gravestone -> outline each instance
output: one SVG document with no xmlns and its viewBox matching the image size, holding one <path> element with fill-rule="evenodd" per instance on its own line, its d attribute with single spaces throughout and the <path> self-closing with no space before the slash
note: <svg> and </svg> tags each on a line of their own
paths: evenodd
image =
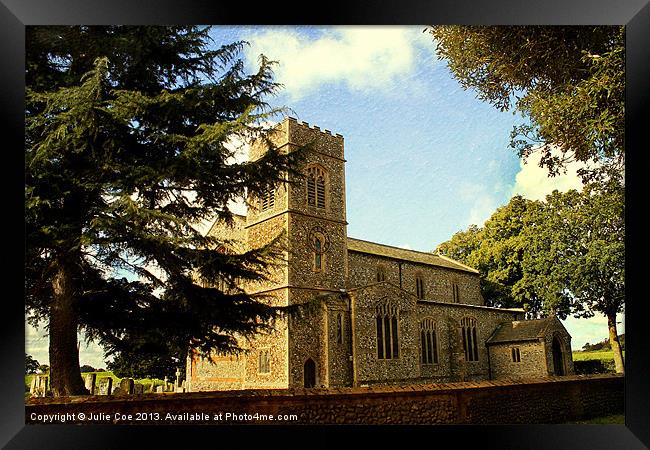
<svg viewBox="0 0 650 450">
<path fill-rule="evenodd" d="M 120 382 L 120 390 L 123 394 L 124 395 L 129 395 L 133 394 L 134 390 L 134 380 L 130 378 L 123 378 Z"/>
<path fill-rule="evenodd" d="M 113 379 L 110 377 L 105 377 L 107 378 L 102 378 L 99 383 L 99 395 L 111 395 L 112 391 L 112 385 Z"/>
<path fill-rule="evenodd" d="M 94 395 L 96 390 L 96 373 L 90 373 L 85 375 L 85 385 L 86 389 L 88 389 L 90 395 Z"/>
<path fill-rule="evenodd" d="M 133 393 L 136 395 L 140 395 L 144 393 L 144 385 L 140 383 L 136 383 L 134 384 Z"/>
<path fill-rule="evenodd" d="M 48 382 L 48 376 L 46 375 L 38 374 L 33 377 L 31 388 L 30 386 L 30 395 L 38 397 L 43 397 L 46 395 Z"/>
</svg>

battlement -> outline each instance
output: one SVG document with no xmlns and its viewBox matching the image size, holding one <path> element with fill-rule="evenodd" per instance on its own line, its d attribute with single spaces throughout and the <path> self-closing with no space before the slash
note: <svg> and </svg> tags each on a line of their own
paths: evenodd
<svg viewBox="0 0 650 450">
<path fill-rule="evenodd" d="M 288 117 L 284 120 L 290 121 L 296 125 L 317 132 L 325 134 L 331 136 L 340 138 L 344 137 L 338 133 L 333 133 L 329 130 L 326 129 L 322 130 L 319 126 L 311 125 L 307 122 L 303 121 L 299 121 L 293 117 Z"/>
</svg>

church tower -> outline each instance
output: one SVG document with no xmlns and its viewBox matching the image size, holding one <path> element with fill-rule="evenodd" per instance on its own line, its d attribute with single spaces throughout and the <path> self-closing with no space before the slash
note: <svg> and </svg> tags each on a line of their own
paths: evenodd
<svg viewBox="0 0 650 450">
<path fill-rule="evenodd" d="M 274 270 L 271 282 L 251 287 L 250 292 L 270 295 L 279 306 L 304 303 L 324 294 L 339 294 L 346 286 L 347 264 L 347 244 L 345 194 L 344 142 L 343 136 L 288 118 L 277 126 L 271 138 L 281 152 L 291 152 L 300 146 L 307 145 L 299 170 L 303 177 L 291 175 L 289 181 L 270 190 L 260 198 L 251 199 L 245 227 L 247 231 L 249 245 L 256 246 L 266 243 L 282 232 L 286 233 L 286 262 Z M 276 326 L 278 333 L 285 333 L 282 340 L 279 335 L 266 342 L 261 337 L 255 348 L 269 348 L 272 367 L 284 364 L 287 370 L 277 386 L 296 387 L 330 385 L 329 355 L 331 346 L 328 341 L 333 321 L 348 322 L 350 316 L 343 311 L 337 312 L 323 305 L 319 313 L 299 318 L 289 318 L 282 327 Z M 254 145 L 251 151 L 251 159 L 258 159 L 266 149 L 261 145 Z"/>
</svg>

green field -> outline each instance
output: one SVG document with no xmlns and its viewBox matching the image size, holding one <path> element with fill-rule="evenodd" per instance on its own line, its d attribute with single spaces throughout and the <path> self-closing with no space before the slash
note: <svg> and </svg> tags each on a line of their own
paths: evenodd
<svg viewBox="0 0 650 450">
<path fill-rule="evenodd" d="M 595 360 L 593 359 L 602 360 L 613 360 L 613 350 L 601 350 L 599 351 L 591 351 L 587 352 L 581 351 L 576 351 L 572 352 L 574 361 L 578 361 Z M 623 351 L 623 357 L 625 357 L 625 351 Z"/>
</svg>

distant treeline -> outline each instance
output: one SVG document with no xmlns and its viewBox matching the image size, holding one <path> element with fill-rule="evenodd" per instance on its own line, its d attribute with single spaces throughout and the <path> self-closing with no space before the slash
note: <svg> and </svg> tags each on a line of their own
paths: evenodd
<svg viewBox="0 0 650 450">
<path fill-rule="evenodd" d="M 582 348 L 583 351 L 592 351 L 607 350 L 611 350 L 611 345 L 608 337 L 602 341 L 595 344 L 586 343 Z M 618 335 L 618 337 L 622 350 L 626 349 L 625 348 L 625 334 Z"/>
</svg>

